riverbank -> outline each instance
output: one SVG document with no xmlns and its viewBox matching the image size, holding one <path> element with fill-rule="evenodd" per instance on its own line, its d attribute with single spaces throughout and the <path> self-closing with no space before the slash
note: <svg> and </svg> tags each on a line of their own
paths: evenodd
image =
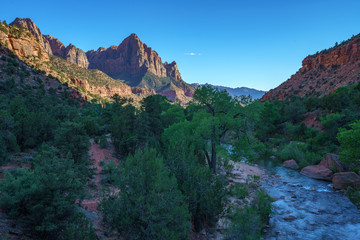
<svg viewBox="0 0 360 240">
<path fill-rule="evenodd" d="M 261 188 L 261 182 L 269 178 L 265 171 L 255 164 L 253 165 L 242 162 L 229 161 L 227 171 L 222 168 L 219 174 L 223 175 L 228 183 L 227 187 L 228 193 L 226 201 L 226 206 L 222 215 L 219 219 L 215 227 L 210 229 L 204 230 L 197 234 L 193 235 L 192 239 L 210 240 L 221 240 L 225 239 L 226 234 L 232 223 L 232 216 L 231 212 L 237 209 L 243 209 L 251 205 L 255 200 L 258 192 Z"/>
</svg>

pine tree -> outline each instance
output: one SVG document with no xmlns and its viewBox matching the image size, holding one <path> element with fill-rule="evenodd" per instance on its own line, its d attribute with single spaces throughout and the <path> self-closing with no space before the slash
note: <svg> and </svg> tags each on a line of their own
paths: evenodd
<svg viewBox="0 0 360 240">
<path fill-rule="evenodd" d="M 106 196 L 101 203 L 100 208 L 103 214 L 103 220 L 112 228 L 117 230 L 119 234 L 127 239 L 131 239 L 138 240 L 142 239 L 155 240 L 164 240 L 171 239 L 173 240 L 188 239 L 188 233 L 190 229 L 189 213 L 183 197 L 177 186 L 177 182 L 175 177 L 170 175 L 169 170 L 164 167 L 162 158 L 160 158 L 154 149 L 145 149 L 144 152 L 138 150 L 134 156 L 128 157 L 123 168 L 117 176 L 117 182 L 118 192 Z"/>
</svg>

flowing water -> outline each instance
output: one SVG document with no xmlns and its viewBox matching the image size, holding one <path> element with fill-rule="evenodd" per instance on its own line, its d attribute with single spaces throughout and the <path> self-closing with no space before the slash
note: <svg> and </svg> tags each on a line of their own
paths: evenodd
<svg viewBox="0 0 360 240">
<path fill-rule="evenodd" d="M 263 181 L 263 187 L 267 190 L 268 194 L 276 199 L 273 205 L 275 212 L 270 219 L 270 227 L 266 230 L 265 239 L 291 239 L 312 240 L 310 239 L 323 240 L 360 240 L 360 212 L 352 202 L 340 191 L 333 190 L 332 184 L 324 181 L 315 180 L 304 176 L 300 174 L 296 171 L 284 168 L 269 161 L 259 162 L 259 166 L 267 169 L 270 174 L 269 179 Z"/>
</svg>

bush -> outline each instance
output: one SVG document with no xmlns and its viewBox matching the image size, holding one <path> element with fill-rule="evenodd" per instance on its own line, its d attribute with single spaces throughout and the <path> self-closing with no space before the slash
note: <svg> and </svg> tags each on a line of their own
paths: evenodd
<svg viewBox="0 0 360 240">
<path fill-rule="evenodd" d="M 345 192 L 346 194 L 353 203 L 359 208 L 360 208 L 360 189 L 358 188 L 356 188 L 348 187 Z"/>
<path fill-rule="evenodd" d="M 108 144 L 107 139 L 105 135 L 102 135 L 99 140 L 100 144 L 100 147 L 103 148 L 107 148 Z"/>
<path fill-rule="evenodd" d="M 304 151 L 300 149 L 300 147 L 301 145 L 294 143 L 293 144 L 289 144 L 284 147 L 284 148 L 277 152 L 277 156 L 282 160 L 284 161 L 292 159 L 297 160 L 295 161 L 300 162 L 306 159 Z"/>
<path fill-rule="evenodd" d="M 117 230 L 120 235 L 130 239 L 138 240 L 143 239 L 156 240 L 179 239 L 188 239 L 188 233 L 190 230 L 189 214 L 185 200 L 181 193 L 177 188 L 177 181 L 164 166 L 161 158 L 154 149 L 150 149 L 143 152 L 137 151 L 134 156 L 131 156 L 126 159 L 124 168 L 119 170 L 118 179 L 116 179 L 116 185 L 121 191 L 105 196 L 100 205 L 100 209 L 103 214 L 103 221 L 111 228 Z"/>
<path fill-rule="evenodd" d="M 239 198 L 245 198 L 249 193 L 248 185 L 244 184 L 240 185 L 241 184 L 237 184 L 235 185 L 231 185 L 229 191 L 229 195 Z"/>
<path fill-rule="evenodd" d="M 92 226 L 92 225 L 84 214 L 80 213 L 76 213 L 70 221 L 65 231 L 61 235 L 61 239 L 66 240 L 96 240 L 97 238 L 94 230 Z"/>
<path fill-rule="evenodd" d="M 232 220 L 227 232 L 225 239 L 228 240 L 252 240 L 261 238 L 261 231 L 268 223 L 271 213 L 273 212 L 271 204 L 273 200 L 262 190 L 261 190 L 256 193 L 255 201 L 249 206 L 245 206 L 245 207 L 241 209 L 237 208 L 231 213 Z"/>
<path fill-rule="evenodd" d="M 39 153 L 34 160 L 33 169 L 23 169 L 15 174 L 5 173 L 5 179 L 1 182 L 0 189 L 1 193 L 0 198 L 0 204 L 2 208 L 9 216 L 20 220 L 35 233 L 43 239 L 57 239 L 58 233 L 66 228 L 67 222 L 72 215 L 75 201 L 82 190 L 82 186 L 74 170 L 73 160 L 66 158 L 59 158 L 57 155 L 57 150 L 44 145 Z"/>
<path fill-rule="evenodd" d="M 359 120 L 351 124 L 350 125 L 350 129 L 340 128 L 337 137 L 341 145 L 342 152 L 340 152 L 340 160 L 343 162 L 348 164 L 352 163 L 356 165 L 360 164 L 360 147 L 359 149 L 360 143 L 360 120 Z"/>
</svg>

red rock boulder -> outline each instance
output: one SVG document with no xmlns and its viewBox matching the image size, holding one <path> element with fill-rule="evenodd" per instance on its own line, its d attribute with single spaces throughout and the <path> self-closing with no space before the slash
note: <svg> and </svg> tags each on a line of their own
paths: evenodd
<svg viewBox="0 0 360 240">
<path fill-rule="evenodd" d="M 340 163 L 338 159 L 338 155 L 330 153 L 326 153 L 323 158 L 319 164 L 320 165 L 326 167 L 331 170 L 333 171 L 335 170 L 337 172 L 343 172 L 344 170 L 344 169 Z"/>
<path fill-rule="evenodd" d="M 312 165 L 303 168 L 300 173 L 308 177 L 321 180 L 331 181 L 333 173 L 331 170 L 321 165 Z"/>
<path fill-rule="evenodd" d="M 340 172 L 334 174 L 332 179 L 333 187 L 336 189 L 344 189 L 348 187 L 348 186 L 353 187 L 360 187 L 360 176 L 353 172 Z"/>
<path fill-rule="evenodd" d="M 283 162 L 282 166 L 286 168 L 290 168 L 291 169 L 297 170 L 299 167 L 296 161 L 292 159 L 290 160 L 286 160 L 288 161 Z"/>
</svg>

